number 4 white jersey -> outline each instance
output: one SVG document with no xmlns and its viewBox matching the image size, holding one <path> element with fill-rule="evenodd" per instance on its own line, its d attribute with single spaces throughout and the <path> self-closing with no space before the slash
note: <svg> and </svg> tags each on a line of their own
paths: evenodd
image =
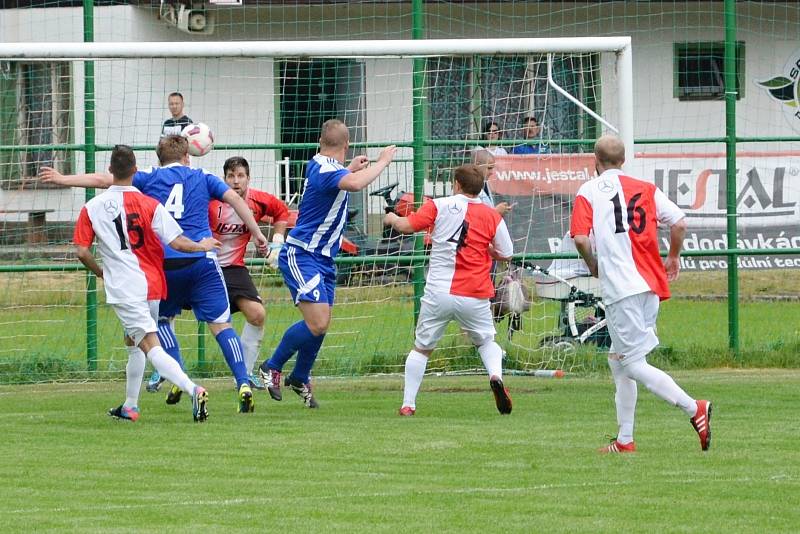
<svg viewBox="0 0 800 534">
<path fill-rule="evenodd" d="M 494 288 L 490 276 L 492 261 L 488 251 L 491 243 L 500 256 L 509 257 L 513 254 L 513 245 L 506 224 L 496 210 L 482 203 L 479 198 L 472 198 L 459 194 L 426 202 L 418 211 L 409 215 L 408 220 L 417 232 L 433 226 L 430 261 L 426 284 L 426 292 L 438 292 L 474 298 L 489 298 L 494 296 Z"/>
<path fill-rule="evenodd" d="M 624 175 L 620 169 L 611 169 L 581 186 L 574 203 L 571 225 L 571 236 L 594 234 L 600 280 L 605 302 L 611 304 L 628 296 L 650 291 L 658 295 L 661 300 L 669 298 L 670 294 L 665 270 L 659 252 L 657 227 L 659 222 L 670 226 L 683 219 L 684 213 L 653 184 Z"/>
<path fill-rule="evenodd" d="M 103 261 L 103 279 L 108 303 L 113 304 L 137 301 L 165 299 L 167 295 L 166 282 L 162 264 L 164 255 L 162 243 L 169 243 L 182 234 L 182 229 L 158 201 L 144 195 L 132 186 L 111 186 L 108 190 L 89 201 L 81 210 L 74 232 L 74 244 L 89 248 L 97 236 L 99 254 Z"/>
</svg>

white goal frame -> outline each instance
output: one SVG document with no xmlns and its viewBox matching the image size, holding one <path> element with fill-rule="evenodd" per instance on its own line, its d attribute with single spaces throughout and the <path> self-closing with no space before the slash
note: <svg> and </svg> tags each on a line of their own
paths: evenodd
<svg viewBox="0 0 800 534">
<path fill-rule="evenodd" d="M 491 54 L 533 54 L 611 52 L 616 54 L 617 98 L 619 121 L 615 128 L 625 144 L 627 166 L 634 160 L 633 127 L 633 87 L 631 38 L 627 36 L 612 37 L 474 39 L 390 40 L 286 41 L 194 42 L 107 42 L 75 43 L 52 42 L 0 43 L 0 60 L 85 60 L 163 58 L 233 58 L 284 57 L 301 58 L 322 57 L 326 58 L 403 57 Z M 577 106 L 584 106 L 567 95 Z M 601 117 L 594 117 L 609 126 Z"/>
</svg>

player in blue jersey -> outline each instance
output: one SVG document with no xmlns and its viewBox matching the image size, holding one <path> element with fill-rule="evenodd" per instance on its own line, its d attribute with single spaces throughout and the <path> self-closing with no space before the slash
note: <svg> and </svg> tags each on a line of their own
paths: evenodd
<svg viewBox="0 0 800 534">
<path fill-rule="evenodd" d="M 304 318 L 287 329 L 272 356 L 261 365 L 259 372 L 274 400 L 281 400 L 281 379 L 283 365 L 297 352 L 298 356 L 293 372 L 285 378 L 285 384 L 300 395 L 307 407 L 314 408 L 318 406 L 311 390 L 310 373 L 330 323 L 333 304 L 336 276 L 334 258 L 338 252 L 347 215 L 348 193 L 362 190 L 375 180 L 394 158 L 396 147 L 392 145 L 383 149 L 376 163 L 370 166 L 366 156 L 356 156 L 347 168 L 343 165 L 349 146 L 349 132 L 343 121 L 332 119 L 323 123 L 320 140 L 320 151 L 307 163 L 305 186 L 296 225 L 289 234 L 279 256 L 279 267 L 293 300 Z"/>
<path fill-rule="evenodd" d="M 235 378 L 239 395 L 238 410 L 245 413 L 253 411 L 254 401 L 244 361 L 241 340 L 230 324 L 230 309 L 223 277 L 214 253 L 181 253 L 166 246 L 164 266 L 169 296 L 160 303 L 159 313 L 158 336 L 163 348 L 182 365 L 179 347 L 171 322 L 184 309 L 192 309 L 198 321 L 206 322 L 214 335 Z M 157 153 L 161 167 L 134 174 L 133 185 L 145 194 L 159 201 L 180 224 L 188 238 L 196 241 L 212 236 L 208 216 L 208 204 L 211 199 L 217 199 L 230 204 L 251 232 L 258 247 L 265 252 L 268 243 L 245 201 L 219 178 L 202 170 L 189 167 L 188 145 L 185 138 L 173 135 L 162 138 L 158 144 Z M 109 187 L 112 176 L 98 173 L 65 176 L 46 166 L 40 174 L 43 181 L 78 187 Z M 180 400 L 180 390 L 174 386 L 167 398 L 167 403 L 174 404 Z"/>
</svg>

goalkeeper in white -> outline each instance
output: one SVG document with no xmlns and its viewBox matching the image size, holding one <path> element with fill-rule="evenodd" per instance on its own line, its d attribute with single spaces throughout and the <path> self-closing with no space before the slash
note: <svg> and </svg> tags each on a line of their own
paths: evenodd
<svg viewBox="0 0 800 534">
<path fill-rule="evenodd" d="M 488 373 L 497 408 L 501 414 L 511 414 L 512 402 L 502 380 L 502 349 L 494 340 L 496 332 L 489 300 L 496 293 L 490 275 L 493 259 L 505 261 L 511 258 L 513 246 L 507 227 L 500 214 L 479 199 L 484 183 L 483 171 L 475 165 L 465 165 L 454 169 L 454 195 L 426 202 L 418 211 L 404 218 L 392 213 L 387 214 L 383 223 L 402 233 L 420 232 L 432 226 L 432 243 L 429 268 L 416 331 L 415 347 L 408 355 L 405 367 L 404 401 L 399 413 L 402 417 L 414 415 L 416 407 L 415 401 L 430 356 L 451 320 L 457 321 L 476 347 Z"/>
</svg>

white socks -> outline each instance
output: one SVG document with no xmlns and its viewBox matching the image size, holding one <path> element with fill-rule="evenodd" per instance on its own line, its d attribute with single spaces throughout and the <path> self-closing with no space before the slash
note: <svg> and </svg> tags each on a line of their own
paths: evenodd
<svg viewBox="0 0 800 534">
<path fill-rule="evenodd" d="M 623 365 L 619 361 L 610 359 L 608 361 L 616 386 L 615 400 L 618 426 L 617 442 L 627 444 L 633 441 L 633 434 L 636 404 L 638 395 L 638 390 L 636 381 L 626 375 Z"/>
<path fill-rule="evenodd" d="M 679 407 L 690 417 L 694 416 L 697 410 L 697 406 L 695 400 L 688 396 L 674 381 L 670 376 L 661 370 L 652 366 L 643 359 L 632 362 L 625 367 L 626 374 L 631 378 L 642 384 L 655 395 L 671 404 Z"/>
<path fill-rule="evenodd" d="M 500 346 L 493 340 L 478 347 L 478 351 L 490 378 L 496 376 L 502 380 L 502 364 L 503 352 Z"/>
<path fill-rule="evenodd" d="M 126 398 L 124 406 L 129 408 L 138 406 L 138 399 L 145 368 L 145 356 L 142 350 L 135 346 L 126 346 L 129 357 L 126 367 Z"/>
<path fill-rule="evenodd" d="M 244 357 L 244 361 L 248 374 L 252 374 L 255 363 L 258 359 L 264 331 L 263 325 L 259 327 L 246 322 L 245 323 L 240 336 L 243 347 Z"/>
<path fill-rule="evenodd" d="M 413 349 L 409 354 L 406 360 L 405 367 L 404 396 L 403 405 L 415 408 L 415 401 L 417 394 L 422 382 L 429 358 Z"/>
<path fill-rule="evenodd" d="M 162 377 L 168 380 L 185 392 L 193 395 L 196 384 L 190 379 L 175 360 L 165 352 L 161 346 L 155 346 L 148 352 L 147 357 L 151 362 L 155 369 L 159 372 Z"/>
</svg>

